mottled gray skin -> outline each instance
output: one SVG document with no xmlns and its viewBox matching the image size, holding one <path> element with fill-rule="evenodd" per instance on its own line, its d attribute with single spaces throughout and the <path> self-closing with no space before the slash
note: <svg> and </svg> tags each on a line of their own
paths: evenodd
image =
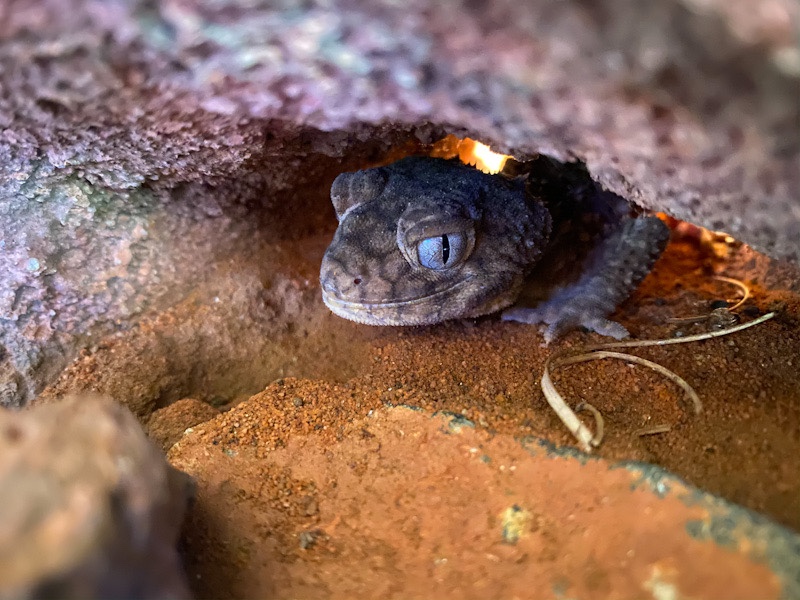
<svg viewBox="0 0 800 600">
<path fill-rule="evenodd" d="M 421 325 L 491 313 L 511 306 L 522 294 L 538 303 L 532 308 L 518 306 L 504 312 L 503 319 L 548 325 L 544 334 L 547 342 L 562 333 L 581 326 L 619 339 L 628 335 L 624 327 L 606 319 L 642 280 L 665 247 L 669 230 L 655 217 L 632 218 L 629 206 L 619 197 L 604 193 L 591 184 L 576 185 L 540 167 L 526 179 L 489 175 L 455 161 L 413 156 L 387 166 L 339 175 L 330 192 L 340 225 L 323 259 L 320 277 L 324 302 L 337 316 L 372 325 Z"/>
</svg>

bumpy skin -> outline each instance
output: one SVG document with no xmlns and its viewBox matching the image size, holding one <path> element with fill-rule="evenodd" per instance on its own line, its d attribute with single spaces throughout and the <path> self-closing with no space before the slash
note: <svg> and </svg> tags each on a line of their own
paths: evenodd
<svg viewBox="0 0 800 600">
<path fill-rule="evenodd" d="M 371 325 L 420 325 L 496 312 L 516 302 L 526 284 L 539 304 L 533 308 L 515 308 L 502 314 L 504 319 L 547 324 L 546 341 L 579 325 L 615 337 L 627 336 L 625 328 L 606 319 L 646 275 L 667 241 L 667 229 L 656 217 L 630 218 L 628 205 L 616 196 L 607 196 L 593 186 L 566 181 L 544 163 L 526 179 L 484 174 L 459 162 L 413 156 L 384 167 L 339 175 L 330 192 L 340 225 L 323 259 L 320 277 L 325 304 L 339 316 Z M 535 268 L 533 286 L 525 281 Z"/>
</svg>

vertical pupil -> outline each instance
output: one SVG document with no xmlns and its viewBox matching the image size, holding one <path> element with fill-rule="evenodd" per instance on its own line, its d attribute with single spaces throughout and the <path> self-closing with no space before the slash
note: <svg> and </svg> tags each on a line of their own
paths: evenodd
<svg viewBox="0 0 800 600">
<path fill-rule="evenodd" d="M 448 262 L 450 251 L 449 239 L 447 235 L 442 235 L 442 259 L 443 265 L 446 265 Z"/>
</svg>

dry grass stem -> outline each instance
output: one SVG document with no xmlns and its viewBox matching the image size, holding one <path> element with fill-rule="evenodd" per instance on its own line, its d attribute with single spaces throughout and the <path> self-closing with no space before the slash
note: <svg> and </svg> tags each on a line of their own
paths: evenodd
<svg viewBox="0 0 800 600">
<path fill-rule="evenodd" d="M 651 369 L 657 372 L 677 384 L 684 392 L 692 404 L 695 414 L 702 413 L 702 403 L 693 388 L 682 378 L 672 371 L 654 362 L 631 354 L 605 351 L 595 351 L 589 353 L 566 357 L 559 359 L 553 360 L 553 366 L 556 367 L 602 359 L 611 358 L 641 365 Z"/>
<path fill-rule="evenodd" d="M 577 412 L 586 411 L 591 413 L 595 420 L 595 434 L 590 442 L 593 447 L 598 447 L 602 442 L 604 435 L 604 420 L 599 410 L 588 402 L 582 402 L 577 405 L 575 409 Z"/>
<path fill-rule="evenodd" d="M 633 435 L 636 437 L 640 437 L 659 434 L 668 432 L 673 428 L 669 425 L 665 424 L 662 424 L 647 428 L 643 428 L 635 431 Z"/>
<path fill-rule="evenodd" d="M 549 371 L 550 360 L 548 360 L 545 365 L 541 381 L 541 388 L 548 403 L 559 418 L 576 439 L 581 450 L 587 453 L 591 452 L 593 436 L 591 432 L 580 420 L 575 413 L 566 403 L 563 398 L 557 391 L 552 382 Z"/>
<path fill-rule="evenodd" d="M 714 279 L 735 285 L 741 290 L 742 296 L 733 306 L 727 307 L 728 312 L 733 312 L 743 304 L 750 296 L 750 288 L 743 282 L 736 279 L 723 276 L 713 276 Z M 666 321 L 673 324 L 682 324 L 702 322 L 710 318 L 710 314 L 685 317 L 670 318 Z M 729 299 L 725 302 L 731 302 Z"/>
<path fill-rule="evenodd" d="M 644 340 L 621 342 L 613 342 L 590 346 L 581 349 L 582 352 L 592 352 L 598 350 L 613 348 L 626 348 L 637 347 L 660 346 L 693 342 L 700 341 L 731 334 L 759 324 L 776 317 L 776 312 L 770 312 L 752 321 L 745 323 L 736 325 L 729 328 L 697 334 L 679 338 L 668 338 L 649 340 Z"/>
<path fill-rule="evenodd" d="M 541 388 L 547 402 L 576 439 L 581 449 L 590 454 L 592 447 L 598 447 L 603 437 L 604 422 L 598 410 L 587 403 L 583 403 L 578 407 L 588 410 L 594 415 L 597 426 L 597 434 L 593 435 L 569 406 L 554 386 L 550 373 L 552 369 L 582 362 L 611 358 L 641 365 L 651 369 L 668 378 L 682 389 L 691 402 L 695 414 L 702 412 L 702 402 L 691 386 L 680 376 L 659 364 L 634 355 L 610 351 L 608 349 L 619 348 L 659 346 L 700 341 L 735 333 L 764 322 L 775 317 L 776 312 L 770 312 L 750 322 L 733 326 L 725 329 L 679 338 L 615 342 L 586 347 L 571 354 L 555 354 L 546 361 L 541 381 Z M 638 430 L 637 435 L 651 435 L 668 431 L 670 426 L 665 425 L 645 430 Z M 742 286 L 746 290 L 746 286 L 735 280 L 730 280 Z M 750 292 L 745 290 L 743 301 Z"/>
</svg>

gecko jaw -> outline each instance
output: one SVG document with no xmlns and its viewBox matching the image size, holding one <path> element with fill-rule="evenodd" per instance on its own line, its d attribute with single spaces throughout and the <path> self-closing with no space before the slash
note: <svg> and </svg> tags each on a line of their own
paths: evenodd
<svg viewBox="0 0 800 600">
<path fill-rule="evenodd" d="M 338 297 L 323 285 L 322 290 L 323 303 L 336 315 L 349 320 L 368 325 L 389 326 L 424 325 L 435 324 L 447 318 L 442 316 L 443 302 L 453 295 L 458 289 L 470 283 L 473 278 L 469 278 L 460 281 L 444 289 L 429 295 L 396 301 L 373 303 L 364 301 L 344 300 Z M 405 309 L 418 306 L 423 304 L 430 304 L 429 309 L 425 311 L 413 310 L 410 315 Z"/>
</svg>

